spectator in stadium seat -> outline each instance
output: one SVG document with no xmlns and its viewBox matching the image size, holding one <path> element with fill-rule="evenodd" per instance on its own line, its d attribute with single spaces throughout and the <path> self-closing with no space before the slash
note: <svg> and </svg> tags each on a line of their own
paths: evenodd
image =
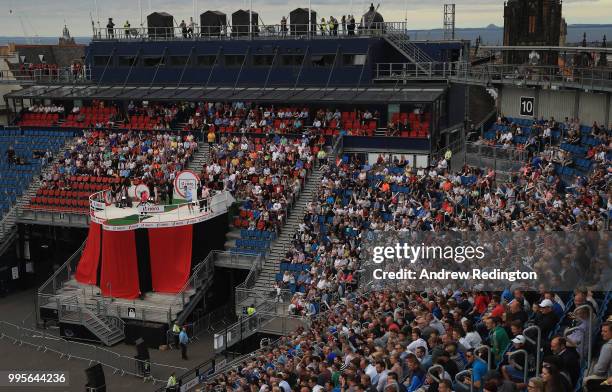
<svg viewBox="0 0 612 392">
<path fill-rule="evenodd" d="M 527 386 L 527 392 L 544 392 L 544 381 L 539 377 L 533 377 L 529 379 Z"/>
<path fill-rule="evenodd" d="M 463 331 L 464 331 L 465 335 L 460 338 L 459 341 L 460 344 L 467 349 L 474 349 L 480 346 L 482 342 L 481 336 L 475 330 L 472 321 L 466 318 L 461 321 Z"/>
<path fill-rule="evenodd" d="M 575 321 L 576 325 L 575 328 L 571 334 L 566 337 L 569 344 L 574 344 L 581 359 L 586 359 L 588 352 L 588 340 L 590 335 L 589 331 L 594 327 L 588 309 L 584 308 L 580 308 L 574 312 Z"/>
<path fill-rule="evenodd" d="M 584 384 L 588 392 L 609 390 L 612 389 L 611 387 L 603 387 L 611 389 L 603 389 L 600 384 L 605 380 L 612 376 L 612 321 L 607 321 L 601 325 L 601 336 L 605 343 L 603 345 L 600 351 L 598 359 L 594 366 L 592 375 L 585 378 Z"/>
<path fill-rule="evenodd" d="M 570 392 L 574 389 L 569 385 L 569 380 L 564 377 L 560 372 L 556 365 L 545 362 L 542 367 L 542 378 L 544 381 L 544 392 Z"/>
<path fill-rule="evenodd" d="M 529 317 L 527 313 L 522 307 L 518 300 L 515 299 L 509 303 L 509 312 L 507 313 L 506 320 L 507 323 L 511 323 L 513 321 L 518 320 L 523 324 L 527 321 Z"/>
<path fill-rule="evenodd" d="M 501 320 L 497 317 L 489 317 L 485 320 L 485 324 L 489 332 L 489 338 L 491 350 L 496 362 L 500 361 L 503 353 L 508 346 L 510 342 L 510 340 L 504 328 L 500 326 Z"/>
<path fill-rule="evenodd" d="M 538 305 L 539 309 L 535 317 L 535 324 L 540 328 L 542 337 L 547 338 L 556 326 L 559 320 L 557 316 L 553 311 L 553 303 L 550 299 L 545 299 Z"/>
<path fill-rule="evenodd" d="M 425 370 L 421 366 L 418 360 L 414 354 L 409 354 L 406 360 L 408 371 L 408 375 L 404 383 L 407 388 L 406 392 L 415 392 L 424 384 L 426 375 Z"/>
<path fill-rule="evenodd" d="M 558 367 L 560 371 L 565 373 L 571 378 L 572 385 L 576 385 L 580 372 L 580 357 L 575 347 L 568 346 L 565 338 L 558 336 L 552 339 L 550 345 L 551 355 L 544 358 L 544 362 L 553 363 Z"/>
<path fill-rule="evenodd" d="M 516 384 L 518 389 L 524 389 L 526 386 L 524 378 L 525 361 L 526 359 L 525 353 L 519 352 L 510 357 L 510 354 L 516 351 L 525 350 L 526 338 L 522 335 L 517 335 L 512 341 L 513 347 L 510 352 L 506 353 L 508 357 L 509 364 L 501 367 L 502 373 L 505 379 Z"/>
<path fill-rule="evenodd" d="M 488 306 L 488 310 L 485 315 L 487 317 L 493 317 L 501 319 L 506 310 L 504 306 L 501 302 L 501 300 L 500 296 L 496 294 L 491 297 L 491 300 Z"/>
<path fill-rule="evenodd" d="M 423 347 L 426 353 L 428 348 L 427 346 L 427 342 L 422 338 L 421 333 L 421 329 L 419 328 L 413 328 L 412 331 L 412 342 L 408 345 L 406 350 L 407 352 L 415 354 L 416 352 L 417 347 Z"/>
</svg>

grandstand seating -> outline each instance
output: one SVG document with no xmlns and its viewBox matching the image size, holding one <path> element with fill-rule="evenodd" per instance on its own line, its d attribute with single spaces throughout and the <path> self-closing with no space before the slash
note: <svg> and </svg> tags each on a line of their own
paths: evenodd
<svg viewBox="0 0 612 392">
<path fill-rule="evenodd" d="M 0 130 L 0 152 L 2 159 L 0 166 L 0 186 L 2 190 L 0 194 L 0 216 L 5 214 L 27 188 L 31 181 L 40 171 L 43 165 L 42 158 L 35 158 L 33 154 L 37 152 L 43 155 L 48 151 L 55 155 L 68 139 L 74 135 L 72 131 L 54 131 L 32 130 Z M 17 157 L 25 160 L 24 164 L 9 164 L 6 158 L 8 149 L 12 146 Z"/>
<path fill-rule="evenodd" d="M 396 128 L 399 124 L 403 124 L 406 120 L 408 122 L 410 131 L 400 131 L 400 137 L 422 138 L 427 138 L 430 132 L 431 114 L 429 113 L 425 113 L 421 116 L 411 112 L 412 113 L 393 113 L 391 121 L 395 124 Z"/>
<path fill-rule="evenodd" d="M 116 107 L 98 107 L 94 106 L 90 107 L 85 106 L 80 108 L 80 110 L 78 114 L 71 113 L 66 116 L 66 120 L 60 125 L 63 127 L 69 127 L 86 128 L 94 126 L 98 123 L 106 125 L 110 120 L 113 115 L 117 114 L 117 110 Z"/>
<path fill-rule="evenodd" d="M 578 136 L 571 144 L 567 137 L 570 127 L 564 123 L 558 123 L 556 128 L 551 130 L 551 142 L 549 147 L 549 151 L 553 148 L 558 148 L 563 151 L 569 153 L 568 158 L 569 165 L 555 163 L 555 172 L 559 175 L 569 178 L 579 175 L 585 175 L 589 173 L 594 166 L 594 161 L 593 156 L 596 149 L 605 147 L 605 140 L 591 135 L 593 128 L 590 126 L 580 125 L 578 132 Z M 522 135 L 513 135 L 511 145 L 519 150 L 524 149 L 531 136 L 538 136 L 535 126 L 544 126 L 542 121 L 538 122 L 534 125 L 534 120 L 515 118 L 507 118 L 508 123 L 521 127 Z M 484 134 L 484 141 L 489 145 L 502 146 L 497 142 L 498 135 L 511 131 L 511 126 L 507 124 L 502 124 L 494 123 Z M 608 152 L 604 157 L 608 162 L 612 160 L 612 153 Z"/>
<path fill-rule="evenodd" d="M 91 194 L 108 188 L 113 183 L 119 183 L 121 178 L 101 177 L 84 175 L 80 176 L 71 176 L 66 180 L 53 181 L 37 190 L 36 196 L 30 201 L 30 208 L 64 212 L 85 213 L 89 212 L 89 198 Z"/>
<path fill-rule="evenodd" d="M 59 113 L 24 113 L 21 119 L 18 124 L 23 127 L 49 127 L 53 126 L 57 124 L 59 120 Z"/>
<path fill-rule="evenodd" d="M 163 166 L 159 165 L 152 165 L 151 173 L 160 175 L 154 178 L 156 187 L 162 185 L 163 179 L 167 172 L 182 169 L 197 146 L 192 135 L 172 135 L 168 133 L 160 134 L 153 132 L 148 132 L 143 134 L 136 132 L 124 132 L 86 131 L 76 142 L 74 148 L 64 154 L 65 160 L 56 166 L 52 175 L 45 179 L 43 184 L 31 202 L 29 208 L 79 213 L 87 213 L 89 206 L 88 198 L 91 194 L 109 188 L 114 184 L 120 184 L 122 178 L 128 178 L 135 182 L 140 180 L 143 174 L 141 166 L 153 162 L 153 146 L 163 152 L 165 158 L 169 163 Z M 96 154 L 90 154 L 91 160 L 77 164 L 79 153 L 88 156 L 87 152 L 94 152 L 98 150 L 98 143 L 106 141 L 106 147 L 121 145 L 125 148 L 131 143 L 131 152 L 139 152 L 141 160 L 131 162 L 135 165 L 129 170 L 127 163 L 125 150 L 113 148 L 112 153 L 118 158 L 112 167 L 105 167 Z M 181 142 L 181 151 L 171 145 Z M 184 147 L 184 143 L 189 144 L 189 148 Z M 123 164 L 119 163 L 119 155 Z M 158 134 L 162 139 L 157 139 Z"/>
</svg>

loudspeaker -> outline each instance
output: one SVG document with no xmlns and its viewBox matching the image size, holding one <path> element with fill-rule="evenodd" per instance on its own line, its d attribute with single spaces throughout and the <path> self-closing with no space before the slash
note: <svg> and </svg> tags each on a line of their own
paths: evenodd
<svg viewBox="0 0 612 392">
<path fill-rule="evenodd" d="M 137 358 L 141 360 L 147 360 L 150 358 L 149 355 L 148 347 L 147 347 L 143 338 L 137 338 L 135 342 L 136 347 L 137 351 Z"/>
<path fill-rule="evenodd" d="M 99 363 L 84 370 L 87 378 L 87 383 L 85 386 L 87 392 L 106 392 L 105 379 L 104 371 L 102 365 Z"/>
</svg>

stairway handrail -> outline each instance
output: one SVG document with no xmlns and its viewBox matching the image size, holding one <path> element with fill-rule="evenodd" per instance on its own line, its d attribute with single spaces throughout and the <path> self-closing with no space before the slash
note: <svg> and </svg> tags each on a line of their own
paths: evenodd
<svg viewBox="0 0 612 392">
<path fill-rule="evenodd" d="M 53 282 L 56 277 L 66 269 L 70 262 L 72 262 L 83 250 L 86 243 L 86 239 L 75 252 L 54 272 L 40 287 L 37 291 L 38 294 L 44 294 L 43 290 L 45 290 L 50 283 Z M 55 288 L 53 293 L 55 295 Z"/>
</svg>

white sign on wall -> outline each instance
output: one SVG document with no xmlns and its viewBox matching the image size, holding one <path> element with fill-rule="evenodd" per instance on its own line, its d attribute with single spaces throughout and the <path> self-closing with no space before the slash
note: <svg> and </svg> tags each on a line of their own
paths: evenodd
<svg viewBox="0 0 612 392">
<path fill-rule="evenodd" d="M 175 195 L 178 195 L 179 198 L 185 198 L 185 193 L 186 189 L 190 190 L 192 194 L 192 198 L 195 200 L 197 198 L 196 195 L 197 188 L 200 181 L 199 176 L 194 172 L 190 170 L 186 170 L 179 172 L 175 179 L 174 184 Z"/>
</svg>

